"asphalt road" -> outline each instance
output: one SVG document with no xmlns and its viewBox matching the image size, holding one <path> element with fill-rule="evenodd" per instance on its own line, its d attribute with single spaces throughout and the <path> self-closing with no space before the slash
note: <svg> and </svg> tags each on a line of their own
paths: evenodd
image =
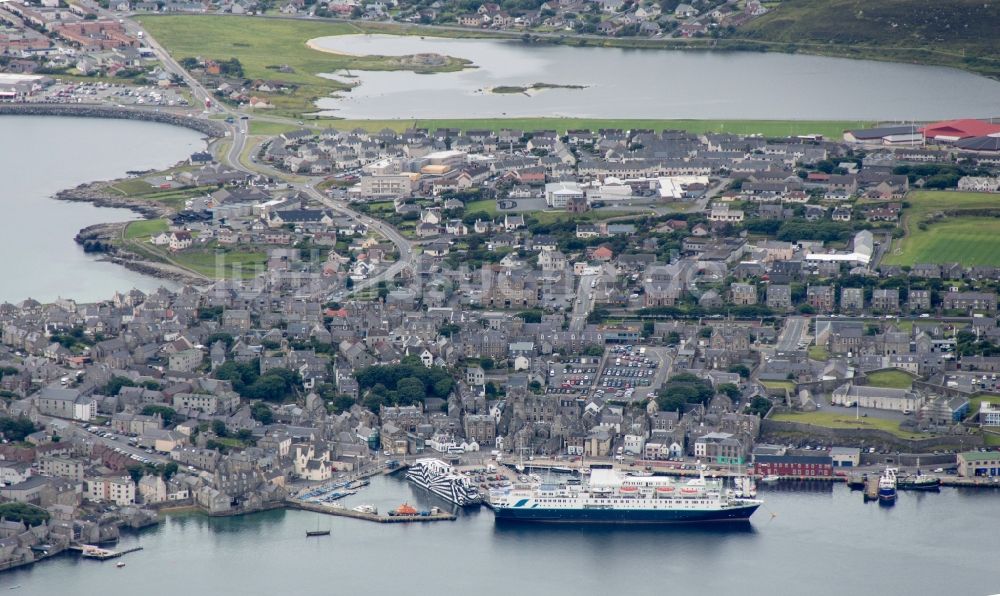
<svg viewBox="0 0 1000 596">
<path fill-rule="evenodd" d="M 152 454 L 148 453 L 143 449 L 130 445 L 125 437 L 115 434 L 113 438 L 104 438 L 98 434 L 92 433 L 72 422 L 62 419 L 41 415 L 38 420 L 47 426 L 52 423 L 57 423 L 62 429 L 67 439 L 74 436 L 83 438 L 84 442 L 95 444 L 102 444 L 112 449 L 117 448 L 129 456 L 133 455 L 148 459 L 157 464 L 164 464 L 172 460 L 167 457 L 153 452 Z M 100 432 L 112 432 L 111 428 L 102 426 Z"/>
<path fill-rule="evenodd" d="M 577 299 L 574 303 L 569 326 L 570 331 L 579 333 L 585 329 L 587 322 L 587 318 L 594 305 L 594 296 L 596 292 L 596 288 L 591 286 L 596 282 L 599 276 L 595 274 L 585 275 L 580 277 L 577 295 Z"/>
<path fill-rule="evenodd" d="M 786 322 L 777 342 L 776 349 L 780 351 L 791 351 L 799 349 L 799 344 L 803 338 L 804 332 L 808 329 L 809 319 L 802 317 L 789 317 Z"/>
<path fill-rule="evenodd" d="M 673 359 L 670 353 L 670 349 L 666 347 L 646 347 L 646 351 L 645 356 L 656 359 L 657 361 L 656 371 L 650 386 L 646 388 L 641 388 L 636 391 L 636 396 L 642 397 L 644 390 L 647 396 L 655 395 L 672 373 Z"/>
</svg>

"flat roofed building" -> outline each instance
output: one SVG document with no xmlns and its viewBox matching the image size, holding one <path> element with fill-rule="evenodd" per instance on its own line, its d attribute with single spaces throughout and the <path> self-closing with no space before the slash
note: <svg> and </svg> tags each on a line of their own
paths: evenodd
<svg viewBox="0 0 1000 596">
<path fill-rule="evenodd" d="M 981 477 L 995 477 L 1000 476 L 1000 452 L 979 452 L 973 451 L 958 454 L 957 459 L 958 475 L 962 477 L 972 478 Z"/>
</svg>

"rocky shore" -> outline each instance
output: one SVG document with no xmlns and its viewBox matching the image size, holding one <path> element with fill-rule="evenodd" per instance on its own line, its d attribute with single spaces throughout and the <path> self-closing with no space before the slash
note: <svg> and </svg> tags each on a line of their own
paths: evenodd
<svg viewBox="0 0 1000 596">
<path fill-rule="evenodd" d="M 142 274 L 174 282 L 188 284 L 204 284 L 205 279 L 168 263 L 152 261 L 139 254 L 122 247 L 118 241 L 122 236 L 128 222 L 96 224 L 80 230 L 74 240 L 88 252 L 101 255 L 101 260 L 111 262 Z"/>
<path fill-rule="evenodd" d="M 122 246 L 121 239 L 128 222 L 95 224 L 80 230 L 73 240 L 89 253 L 102 255 L 102 259 L 122 266 L 139 273 L 181 283 L 204 283 L 204 279 L 178 267 L 169 264 L 151 260 Z M 106 182 L 84 183 L 74 188 L 61 191 L 55 195 L 55 199 L 74 202 L 88 202 L 100 207 L 125 208 L 137 213 L 147 219 L 169 218 L 174 212 L 161 204 L 129 198 L 108 189 L 113 182 Z"/>
<path fill-rule="evenodd" d="M 74 188 L 61 191 L 56 194 L 54 198 L 65 201 L 76 202 L 88 202 L 100 207 L 125 208 L 137 213 L 148 219 L 164 218 L 173 215 L 173 211 L 157 203 L 129 198 L 109 189 L 109 186 L 114 182 L 94 182 L 82 184 Z"/>
</svg>

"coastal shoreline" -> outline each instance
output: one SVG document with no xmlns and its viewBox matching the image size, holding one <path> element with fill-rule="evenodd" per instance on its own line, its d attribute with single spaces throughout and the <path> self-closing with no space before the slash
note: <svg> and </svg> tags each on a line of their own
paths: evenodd
<svg viewBox="0 0 1000 596">
<path fill-rule="evenodd" d="M 61 201 L 90 203 L 98 207 L 127 209 L 136 213 L 147 219 L 153 219 L 165 217 L 172 215 L 172 211 L 160 205 L 123 196 L 115 196 L 104 190 L 113 181 L 95 181 L 82 184 L 70 189 L 65 189 L 55 194 L 53 198 Z"/>
<path fill-rule="evenodd" d="M 204 284 L 206 280 L 192 273 L 168 263 L 150 260 L 124 246 L 115 244 L 116 240 L 123 237 L 125 229 L 131 222 L 93 224 L 80 230 L 74 238 L 75 242 L 82 246 L 92 242 L 100 243 L 106 246 L 105 250 L 91 252 L 97 259 L 115 264 L 144 275 L 167 281 L 197 285 Z M 60 191 L 51 198 L 61 201 L 89 203 L 99 207 L 126 209 L 138 214 L 145 220 L 167 218 L 174 215 L 173 211 L 159 204 L 139 200 L 112 194 L 105 189 L 115 181 L 96 181 L 81 184 L 76 187 Z"/>
<path fill-rule="evenodd" d="M 144 121 L 182 127 L 202 133 L 207 145 L 226 135 L 226 128 L 219 122 L 195 116 L 186 116 L 176 113 L 144 108 L 125 108 L 88 104 L 9 103 L 0 105 L 0 116 L 40 116 L 70 118 L 76 117 Z M 207 281 L 194 273 L 167 263 L 152 261 L 113 242 L 119 238 L 130 222 L 104 223 L 91 224 L 79 230 L 73 239 L 82 248 L 86 243 L 95 242 L 106 245 L 107 249 L 87 252 L 96 260 L 113 263 L 132 271 L 168 282 L 201 285 Z M 59 191 L 50 197 L 58 201 L 89 203 L 97 207 L 126 209 L 146 220 L 170 217 L 173 211 L 161 205 L 111 193 L 106 188 L 121 178 L 113 180 L 95 180 Z"/>
<path fill-rule="evenodd" d="M 361 61 L 378 61 L 379 65 L 359 65 L 355 67 L 359 70 L 378 71 L 392 71 L 407 70 L 419 74 L 430 74 L 462 71 L 468 69 L 479 68 L 470 59 L 433 52 L 427 52 L 392 54 L 362 54 L 330 49 L 320 46 L 317 41 L 326 37 L 343 37 L 341 36 L 322 36 L 312 38 L 305 41 L 305 46 L 311 50 L 330 55 L 353 59 Z M 350 35 L 372 35 L 367 33 L 358 33 Z"/>
<path fill-rule="evenodd" d="M 306 41 L 305 46 L 312 50 L 324 53 L 341 56 L 354 57 L 356 58 L 365 56 L 364 54 L 360 54 L 333 50 L 323 47 L 316 43 L 316 40 L 322 38 L 314 38 Z"/>
</svg>

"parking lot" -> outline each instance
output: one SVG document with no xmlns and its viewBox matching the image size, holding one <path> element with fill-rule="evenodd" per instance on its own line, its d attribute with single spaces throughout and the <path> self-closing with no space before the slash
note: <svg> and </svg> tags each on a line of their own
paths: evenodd
<svg viewBox="0 0 1000 596">
<path fill-rule="evenodd" d="M 138 86 L 101 82 L 91 83 L 56 83 L 34 97 L 33 101 L 44 103 L 100 103 L 123 106 L 186 107 L 190 104 L 184 97 L 173 89 L 150 86 Z"/>
<path fill-rule="evenodd" d="M 605 365 L 597 382 L 596 394 L 611 399 L 630 401 L 646 398 L 657 374 L 658 359 L 651 354 L 646 354 L 648 348 L 635 348 L 631 346 L 615 346 L 607 351 Z"/>
<path fill-rule="evenodd" d="M 607 349 L 603 357 L 585 356 L 547 362 L 548 385 L 547 394 L 562 395 L 594 396 L 617 401 L 641 401 L 654 394 L 669 374 L 672 363 L 668 348 L 654 347 L 614 346 Z"/>
<path fill-rule="evenodd" d="M 549 362 L 549 387 L 552 392 L 564 393 L 587 392 L 593 385 L 597 377 L 600 364 L 600 358 L 587 356 Z"/>
</svg>

